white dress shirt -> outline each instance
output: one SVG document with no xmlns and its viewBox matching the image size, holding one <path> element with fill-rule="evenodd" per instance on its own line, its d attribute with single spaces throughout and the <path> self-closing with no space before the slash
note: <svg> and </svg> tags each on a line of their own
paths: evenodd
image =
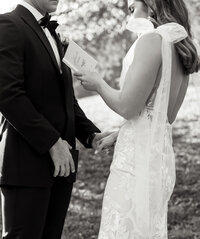
<svg viewBox="0 0 200 239">
<path fill-rule="evenodd" d="M 42 28 L 46 36 L 49 41 L 53 51 L 59 67 L 61 72 L 61 61 L 57 46 L 55 39 L 53 38 L 51 34 L 47 28 Z M 21 5 L 31 12 L 33 16 L 34 16 L 37 21 L 40 21 L 44 16 L 36 9 L 28 3 L 24 1 L 23 1 L 19 4 Z"/>
</svg>

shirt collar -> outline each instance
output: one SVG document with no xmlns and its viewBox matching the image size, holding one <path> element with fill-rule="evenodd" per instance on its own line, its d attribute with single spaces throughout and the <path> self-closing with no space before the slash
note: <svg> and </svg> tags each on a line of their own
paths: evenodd
<svg viewBox="0 0 200 239">
<path fill-rule="evenodd" d="M 35 8 L 28 3 L 24 1 L 23 1 L 19 4 L 21 5 L 30 11 L 33 15 L 37 21 L 41 20 L 41 18 L 45 17 Z"/>
</svg>

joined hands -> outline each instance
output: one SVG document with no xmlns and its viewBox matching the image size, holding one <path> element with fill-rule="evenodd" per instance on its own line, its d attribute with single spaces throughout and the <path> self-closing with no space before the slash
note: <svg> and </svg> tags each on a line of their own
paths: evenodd
<svg viewBox="0 0 200 239">
<path fill-rule="evenodd" d="M 49 152 L 53 162 L 55 168 L 54 171 L 54 177 L 60 176 L 61 177 L 68 177 L 70 174 L 70 170 L 73 174 L 75 172 L 75 168 L 74 161 L 70 152 L 71 147 L 66 141 L 59 138 L 57 142 L 53 145 Z M 118 132 L 106 132 L 102 133 L 97 133 L 93 140 L 92 145 L 92 146 L 95 150 L 95 153 L 105 152 L 108 153 L 110 147 L 111 147 L 115 144 L 118 134 Z"/>
<path fill-rule="evenodd" d="M 110 148 L 113 147 L 116 141 L 118 134 L 118 132 L 103 132 L 105 133 L 100 133 L 96 134 L 96 135 L 93 141 L 92 145 L 95 150 L 95 153 L 105 152 L 108 153 Z"/>
</svg>

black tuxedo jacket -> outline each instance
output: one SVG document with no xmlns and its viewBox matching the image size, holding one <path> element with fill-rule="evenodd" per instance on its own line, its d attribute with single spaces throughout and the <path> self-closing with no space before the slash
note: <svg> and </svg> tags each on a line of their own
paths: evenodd
<svg viewBox="0 0 200 239">
<path fill-rule="evenodd" d="M 0 145 L 0 156 L 1 166 L 0 185 L 41 186 L 49 186 L 53 181 L 53 164 L 49 154 L 49 150 L 56 141 L 61 137 L 66 140 L 75 148 L 75 138 L 78 138 L 87 148 L 87 138 L 91 133 L 100 131 L 94 125 L 85 115 L 79 106 L 74 96 L 70 69 L 62 63 L 62 74 L 61 74 L 51 46 L 45 34 L 32 14 L 27 9 L 22 6 L 18 5 L 16 9 L 10 13 L 0 15 L 0 111 L 3 117 L 1 121 L 1 128 L 5 129 Z"/>
</svg>

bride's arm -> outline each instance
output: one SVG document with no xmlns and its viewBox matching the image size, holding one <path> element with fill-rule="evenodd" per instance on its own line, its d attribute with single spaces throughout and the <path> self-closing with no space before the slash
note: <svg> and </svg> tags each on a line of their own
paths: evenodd
<svg viewBox="0 0 200 239">
<path fill-rule="evenodd" d="M 80 74 L 78 73 L 74 75 L 81 81 L 85 89 L 97 91 L 101 96 L 107 105 L 113 110 L 120 115 L 127 119 L 129 119 L 137 115 L 143 108 L 154 86 L 161 63 L 161 37 L 157 34 L 151 33 L 141 37 L 136 46 L 134 59 L 130 66 L 126 76 L 125 82 L 123 88 L 120 90 L 116 90 L 112 88 L 102 79 L 100 75 L 96 73 Z"/>
</svg>

